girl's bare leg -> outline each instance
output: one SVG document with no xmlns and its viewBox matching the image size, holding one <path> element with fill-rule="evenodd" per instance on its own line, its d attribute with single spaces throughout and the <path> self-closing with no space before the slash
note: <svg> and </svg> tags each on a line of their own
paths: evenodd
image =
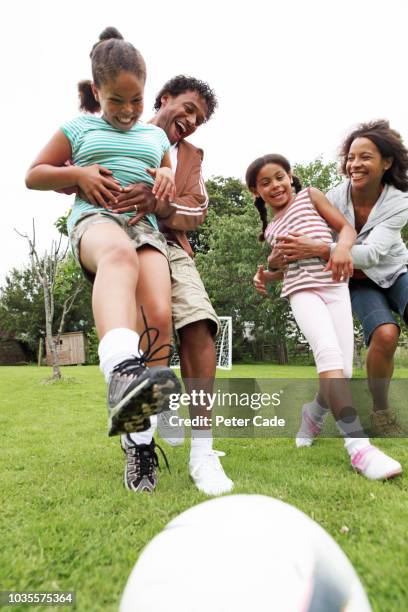
<svg viewBox="0 0 408 612">
<path fill-rule="evenodd" d="M 83 235 L 80 245 L 80 256 L 82 265 L 95 275 L 92 299 L 93 312 L 98 335 L 101 340 L 109 330 L 119 328 L 125 328 L 136 331 L 136 304 L 135 297 L 139 274 L 139 267 L 138 256 L 131 241 L 120 227 L 114 221 L 92 225 Z"/>
</svg>

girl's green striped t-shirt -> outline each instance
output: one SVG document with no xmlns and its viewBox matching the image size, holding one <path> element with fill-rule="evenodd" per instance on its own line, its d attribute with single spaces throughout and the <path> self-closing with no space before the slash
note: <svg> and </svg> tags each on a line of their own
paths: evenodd
<svg viewBox="0 0 408 612">
<path fill-rule="evenodd" d="M 170 144 L 166 134 L 162 129 L 156 126 L 139 122 L 127 131 L 121 131 L 113 127 L 101 117 L 90 115 L 83 115 L 65 123 L 60 127 L 70 142 L 72 149 L 72 160 L 75 165 L 86 166 L 97 164 L 108 168 L 123 187 L 129 184 L 142 182 L 152 186 L 154 182 L 153 178 L 145 171 L 147 167 L 158 168 L 165 153 L 169 150 Z M 95 206 L 77 196 L 68 221 L 68 229 L 70 233 L 81 215 L 85 213 L 102 210 L 99 206 Z M 145 215 L 156 230 L 158 228 L 156 219 L 153 214 Z M 134 216 L 136 212 L 130 213 L 120 213 L 130 217 Z"/>
</svg>

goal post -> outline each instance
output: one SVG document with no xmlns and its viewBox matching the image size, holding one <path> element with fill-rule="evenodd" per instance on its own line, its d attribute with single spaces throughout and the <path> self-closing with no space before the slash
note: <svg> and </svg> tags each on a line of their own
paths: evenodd
<svg viewBox="0 0 408 612">
<path fill-rule="evenodd" d="M 216 357 L 217 367 L 220 369 L 231 370 L 232 366 L 232 316 L 219 316 L 220 324 L 220 332 L 215 338 Z M 170 364 L 171 367 L 175 368 L 180 367 L 180 363 L 178 351 L 176 345 Z"/>
</svg>

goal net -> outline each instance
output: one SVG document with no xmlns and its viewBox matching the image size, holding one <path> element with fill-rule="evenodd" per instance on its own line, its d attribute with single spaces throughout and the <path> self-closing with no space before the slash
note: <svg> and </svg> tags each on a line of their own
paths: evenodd
<svg viewBox="0 0 408 612">
<path fill-rule="evenodd" d="M 220 316 L 219 318 L 221 326 L 220 332 L 215 339 L 216 354 L 217 360 L 217 368 L 229 370 L 232 368 L 232 317 L 228 316 Z M 180 363 L 177 345 L 171 360 L 170 366 L 175 368 L 180 367 Z"/>
</svg>

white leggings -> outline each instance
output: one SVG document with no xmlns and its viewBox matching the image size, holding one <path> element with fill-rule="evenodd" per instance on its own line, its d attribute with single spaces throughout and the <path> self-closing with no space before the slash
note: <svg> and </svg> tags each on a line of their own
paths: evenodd
<svg viewBox="0 0 408 612">
<path fill-rule="evenodd" d="M 340 286 L 327 286 L 299 291 L 289 296 L 290 303 L 294 316 L 299 327 L 312 349 L 318 373 L 334 370 L 343 370 L 345 378 L 351 378 L 352 374 L 354 337 L 353 332 L 353 323 L 350 298 L 348 288 L 345 284 Z"/>
</svg>

